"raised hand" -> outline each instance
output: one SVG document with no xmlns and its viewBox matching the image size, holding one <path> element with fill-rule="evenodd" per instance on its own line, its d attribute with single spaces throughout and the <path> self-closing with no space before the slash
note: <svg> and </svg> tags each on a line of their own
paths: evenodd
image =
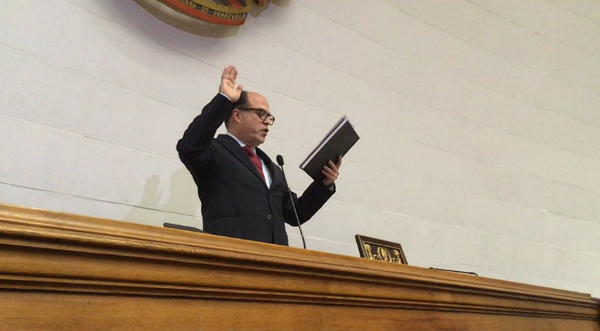
<svg viewBox="0 0 600 331">
<path fill-rule="evenodd" d="M 218 91 L 228 97 L 231 102 L 235 102 L 239 100 L 243 87 L 242 85 L 235 87 L 238 72 L 235 66 L 228 66 L 224 68 L 221 79 L 221 84 Z"/>
<path fill-rule="evenodd" d="M 323 167 L 322 173 L 325 177 L 323 180 L 323 184 L 328 187 L 332 185 L 337 179 L 339 175 L 339 169 L 341 166 L 342 161 L 342 157 L 340 155 L 338 158 L 337 164 L 335 164 L 330 160 L 327 165 Z"/>
</svg>

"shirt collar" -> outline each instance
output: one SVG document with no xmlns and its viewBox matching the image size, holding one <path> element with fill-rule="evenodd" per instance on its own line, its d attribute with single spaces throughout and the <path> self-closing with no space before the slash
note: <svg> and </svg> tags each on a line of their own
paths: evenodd
<svg viewBox="0 0 600 331">
<path fill-rule="evenodd" d="M 244 143 L 237 137 L 231 133 L 229 132 L 225 133 L 230 136 L 236 140 L 241 147 L 248 146 Z M 253 147 L 250 148 L 256 153 L 256 149 Z"/>
</svg>

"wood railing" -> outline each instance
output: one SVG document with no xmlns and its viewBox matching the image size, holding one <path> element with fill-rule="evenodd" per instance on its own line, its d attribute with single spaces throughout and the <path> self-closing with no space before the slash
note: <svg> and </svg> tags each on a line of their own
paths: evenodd
<svg viewBox="0 0 600 331">
<path fill-rule="evenodd" d="M 12 206 L 0 205 L 0 330 L 29 330 L 42 331 L 65 330 L 329 330 L 440 330 L 509 331 L 533 330 L 599 331 L 600 304 L 585 294 L 363 259 L 136 224 Z"/>
</svg>

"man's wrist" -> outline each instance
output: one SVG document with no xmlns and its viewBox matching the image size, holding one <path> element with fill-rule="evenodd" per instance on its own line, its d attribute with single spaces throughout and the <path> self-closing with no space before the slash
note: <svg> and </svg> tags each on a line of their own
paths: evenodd
<svg viewBox="0 0 600 331">
<path fill-rule="evenodd" d="M 335 192 L 335 182 L 331 184 L 332 185 L 326 186 L 327 187 L 329 191 L 334 192 Z"/>
<path fill-rule="evenodd" d="M 221 92 L 218 93 L 223 96 L 231 102 L 231 99 L 225 94 Z"/>
</svg>

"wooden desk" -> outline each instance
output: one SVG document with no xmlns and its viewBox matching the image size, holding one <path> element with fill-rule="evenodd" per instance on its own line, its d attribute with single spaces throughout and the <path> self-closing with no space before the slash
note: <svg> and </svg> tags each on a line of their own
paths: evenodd
<svg viewBox="0 0 600 331">
<path fill-rule="evenodd" d="M 585 294 L 362 259 L 149 226 L 4 205 L 0 206 L 0 330 L 20 331 L 89 330 L 385 330 L 440 330 L 509 331 L 534 330 L 599 331 L 600 304 Z"/>
</svg>

